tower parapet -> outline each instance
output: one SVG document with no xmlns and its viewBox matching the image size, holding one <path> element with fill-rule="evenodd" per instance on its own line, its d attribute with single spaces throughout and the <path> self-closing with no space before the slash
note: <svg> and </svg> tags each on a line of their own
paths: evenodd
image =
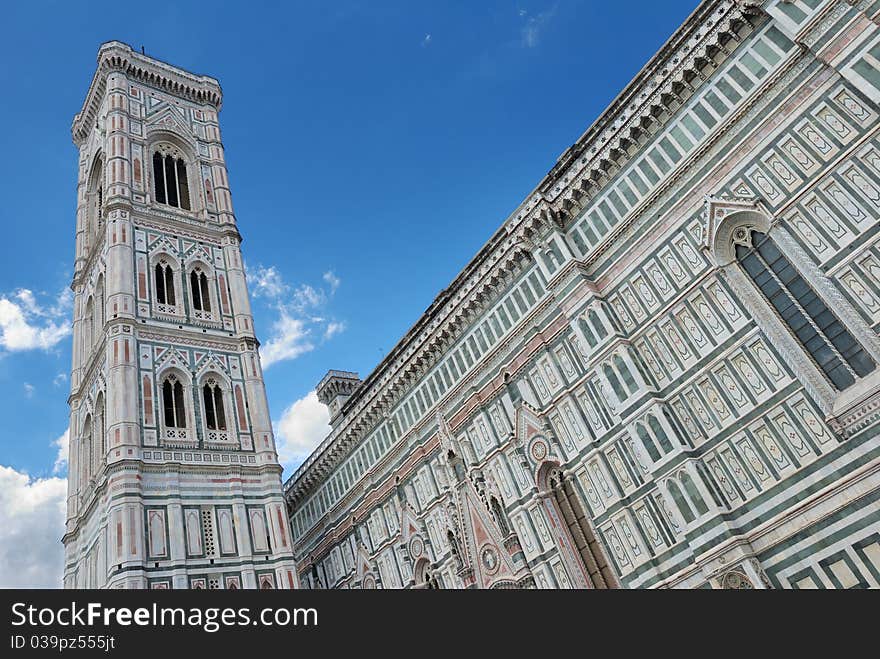
<svg viewBox="0 0 880 659">
<path fill-rule="evenodd" d="M 335 427 L 342 417 L 341 413 L 344 405 L 362 383 L 358 373 L 338 370 L 330 370 L 319 383 L 316 388 L 318 399 L 329 408 L 331 426 Z"/>
</svg>

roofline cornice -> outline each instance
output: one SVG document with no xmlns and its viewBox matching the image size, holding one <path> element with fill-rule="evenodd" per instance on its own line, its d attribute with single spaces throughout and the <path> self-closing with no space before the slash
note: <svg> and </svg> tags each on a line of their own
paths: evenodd
<svg viewBox="0 0 880 659">
<path fill-rule="evenodd" d="M 376 405 L 397 397 L 392 391 L 399 386 L 404 394 L 414 373 L 437 361 L 431 356 L 446 339 L 454 340 L 461 334 L 460 327 L 482 304 L 503 271 L 514 269 L 511 263 L 531 252 L 532 236 L 544 233 L 548 228 L 568 226 L 593 197 L 600 193 L 638 150 L 635 146 L 658 131 L 684 101 L 676 88 L 683 86 L 692 93 L 691 79 L 699 86 L 729 53 L 724 44 L 738 41 L 737 27 L 760 11 L 752 0 L 704 0 L 574 144 L 561 155 L 556 164 L 433 303 L 362 384 L 345 405 L 343 420 L 284 484 L 288 499 L 301 497 L 345 458 L 362 430 L 376 425 Z"/>
<path fill-rule="evenodd" d="M 163 91 L 186 99 L 195 103 L 211 105 L 219 111 L 222 105 L 222 90 L 218 81 L 213 77 L 194 74 L 144 54 L 138 53 L 126 44 L 118 41 L 110 41 L 102 44 L 97 56 L 97 68 L 80 111 L 74 117 L 71 130 L 74 143 L 79 146 L 85 141 L 98 112 L 106 88 L 107 76 L 114 71 L 120 71 L 132 78 Z"/>
</svg>

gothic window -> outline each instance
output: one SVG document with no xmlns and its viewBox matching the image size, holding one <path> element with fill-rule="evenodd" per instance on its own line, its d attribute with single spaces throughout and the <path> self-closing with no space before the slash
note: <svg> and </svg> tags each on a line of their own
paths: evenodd
<svg viewBox="0 0 880 659">
<path fill-rule="evenodd" d="M 510 533 L 510 529 L 507 520 L 506 514 L 496 497 L 492 496 L 490 500 L 491 509 L 501 532 L 503 536 L 507 537 Z"/>
<path fill-rule="evenodd" d="M 597 345 L 597 341 L 591 327 L 585 318 L 581 316 L 578 321 L 581 330 L 586 340 L 591 348 L 595 347 Z"/>
<path fill-rule="evenodd" d="M 186 210 L 191 210 L 186 163 L 177 153 L 168 152 L 164 149 L 153 152 L 153 174 L 155 198 L 157 202 Z"/>
<path fill-rule="evenodd" d="M 670 480 L 667 484 L 668 490 L 685 522 L 688 524 L 694 521 L 695 517 L 690 507 L 681 492 L 677 484 L 674 480 Z"/>
<path fill-rule="evenodd" d="M 223 391 L 217 381 L 212 378 L 207 381 L 203 386 L 202 390 L 205 413 L 206 427 L 210 430 L 226 431 L 227 427 L 223 398 Z"/>
<path fill-rule="evenodd" d="M 93 454 L 93 472 L 97 473 L 104 461 L 106 452 L 105 439 L 105 418 L 104 399 L 103 394 L 99 394 L 95 407 L 95 414 L 93 428 L 93 436 L 92 441 L 94 445 L 92 450 Z"/>
<path fill-rule="evenodd" d="M 627 395 L 623 388 L 617 375 L 611 367 L 607 364 L 603 364 L 603 372 L 619 402 L 623 402 L 627 397 Z"/>
<path fill-rule="evenodd" d="M 90 478 L 91 474 L 92 452 L 92 418 L 90 414 L 86 419 L 83 425 L 80 444 L 80 469 L 82 481 L 80 489 L 84 489 Z"/>
<path fill-rule="evenodd" d="M 657 419 L 652 415 L 648 415 L 647 420 L 650 427 L 651 431 L 665 453 L 670 452 L 673 448 L 671 443 L 665 430 Z"/>
<path fill-rule="evenodd" d="M 595 310 L 591 309 L 588 315 L 590 321 L 593 327 L 595 328 L 596 334 L 600 340 L 607 336 L 607 331 L 598 316 Z"/>
<path fill-rule="evenodd" d="M 190 285 L 193 308 L 196 311 L 200 311 L 210 313 L 211 309 L 208 278 L 203 270 L 197 267 L 190 273 Z"/>
<path fill-rule="evenodd" d="M 175 375 L 170 375 L 164 380 L 162 388 L 162 392 L 165 426 L 169 428 L 185 428 L 187 424 L 185 410 L 183 385 Z"/>
<path fill-rule="evenodd" d="M 853 384 L 857 378 L 866 376 L 876 368 L 875 362 L 793 266 L 766 234 L 751 230 L 747 235 L 738 236 L 735 251 L 739 263 L 816 364 L 838 390 L 844 390 Z"/>
<path fill-rule="evenodd" d="M 685 473 L 680 473 L 680 480 L 688 496 L 693 503 L 698 515 L 702 515 L 708 512 L 708 508 L 704 500 L 697 489 L 689 474 Z"/>
<path fill-rule="evenodd" d="M 86 251 L 95 243 L 103 225 L 103 204 L 104 200 L 103 189 L 104 167 L 103 157 L 99 155 L 94 161 L 88 181 L 86 209 L 84 247 Z"/>
<path fill-rule="evenodd" d="M 91 349 L 94 341 L 94 302 L 90 296 L 87 302 L 82 324 L 82 330 L 84 354 L 87 358 L 91 353 Z"/>
<path fill-rule="evenodd" d="M 656 445 L 650 435 L 642 424 L 640 423 L 636 425 L 636 432 L 641 442 L 653 461 L 656 462 L 660 460 L 661 456 Z"/>
<path fill-rule="evenodd" d="M 104 288 L 103 277 L 102 275 L 97 282 L 95 293 L 95 315 L 94 328 L 96 333 L 100 333 L 102 331 L 104 323 L 106 319 L 105 310 Z"/>
<path fill-rule="evenodd" d="M 172 266 L 164 259 L 156 264 L 154 273 L 155 277 L 156 301 L 160 304 L 168 305 L 172 307 L 176 305 L 174 279 L 174 272 Z"/>
<path fill-rule="evenodd" d="M 631 393 L 635 393 L 637 390 L 637 385 L 628 367 L 619 355 L 615 354 L 612 359 L 615 369 L 620 373 L 627 387 Z"/>
</svg>

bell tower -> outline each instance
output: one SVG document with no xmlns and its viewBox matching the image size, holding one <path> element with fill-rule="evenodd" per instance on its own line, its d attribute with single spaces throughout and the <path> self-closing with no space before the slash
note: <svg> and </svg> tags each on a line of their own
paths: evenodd
<svg viewBox="0 0 880 659">
<path fill-rule="evenodd" d="M 64 580 L 65 588 L 294 588 L 296 579 L 286 510 L 240 248 L 241 238 L 234 215 L 218 121 L 223 95 L 216 79 L 191 73 L 136 52 L 114 40 L 100 47 L 96 72 L 71 130 L 79 151 L 76 228 L 76 256 L 72 288 L 75 294 L 70 404 L 70 441 Z"/>
</svg>

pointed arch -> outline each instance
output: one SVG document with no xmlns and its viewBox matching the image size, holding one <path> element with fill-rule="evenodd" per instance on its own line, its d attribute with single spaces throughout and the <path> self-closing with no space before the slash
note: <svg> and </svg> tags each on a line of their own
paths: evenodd
<svg viewBox="0 0 880 659">
<path fill-rule="evenodd" d="M 153 295 L 153 301 L 156 311 L 163 314 L 182 315 L 181 276 L 181 267 L 178 258 L 163 249 L 152 254 L 150 258 Z"/>
<path fill-rule="evenodd" d="M 747 307 L 758 324 L 826 415 L 844 416 L 848 407 L 858 404 L 856 389 L 850 389 L 851 383 L 863 377 L 880 378 L 876 365 L 880 362 L 880 339 L 845 299 L 836 285 L 801 248 L 782 223 L 773 220 L 760 203 L 753 200 L 708 198 L 704 243 L 717 267 L 725 272 L 740 303 Z"/>
<path fill-rule="evenodd" d="M 545 461 L 538 469 L 536 482 L 540 491 L 547 492 L 553 495 L 543 497 L 544 509 L 547 514 L 561 554 L 571 573 L 574 583 L 583 588 L 619 588 L 619 582 L 602 545 L 587 516 L 587 509 L 571 478 L 567 478 L 556 461 Z"/>
<path fill-rule="evenodd" d="M 689 505 L 683 495 L 677 483 L 674 479 L 669 479 L 666 484 L 667 490 L 675 503 L 685 523 L 690 524 L 695 520 L 695 516 Z"/>
</svg>

